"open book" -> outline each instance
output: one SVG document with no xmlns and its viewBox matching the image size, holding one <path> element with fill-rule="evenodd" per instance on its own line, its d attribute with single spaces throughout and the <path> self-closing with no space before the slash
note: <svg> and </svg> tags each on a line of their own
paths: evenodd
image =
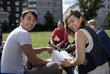
<svg viewBox="0 0 110 74">
<path fill-rule="evenodd" d="M 66 51 L 62 50 L 64 51 L 53 50 L 52 55 L 51 53 L 52 57 L 53 61 L 54 61 L 60 65 L 61 63 L 64 59 L 68 59 L 72 58 L 70 54 Z"/>
</svg>

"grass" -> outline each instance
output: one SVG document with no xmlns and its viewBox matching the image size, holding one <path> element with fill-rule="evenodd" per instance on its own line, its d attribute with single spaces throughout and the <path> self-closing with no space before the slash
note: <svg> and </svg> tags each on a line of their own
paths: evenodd
<svg viewBox="0 0 110 74">
<path fill-rule="evenodd" d="M 52 32 L 30 32 L 30 34 L 32 38 L 32 43 L 33 47 L 44 47 L 49 46 L 48 43 L 50 36 Z M 50 54 L 46 52 L 44 52 L 39 55 L 38 56 L 43 59 L 46 59 L 50 57 Z M 3 33 L 3 40 L 5 41 L 9 33 Z M 106 31 L 110 38 L 110 30 L 106 30 Z M 73 41 L 71 37 L 69 37 L 70 41 L 69 39 L 70 42 Z M 66 74 L 64 71 L 63 74 Z"/>
<path fill-rule="evenodd" d="M 50 46 L 48 44 L 50 36 L 52 32 L 30 32 L 30 34 L 32 38 L 32 43 L 33 47 L 43 47 Z M 39 57 L 45 59 L 49 58 L 51 56 L 46 52 L 44 52 L 40 54 Z M 3 33 L 3 40 L 6 41 L 6 39 L 9 33 Z M 70 38 L 72 39 L 71 36 Z"/>
<path fill-rule="evenodd" d="M 32 41 L 33 47 L 37 47 L 48 46 L 49 36 L 50 38 L 51 32 L 30 32 L 31 38 L 32 36 Z M 3 33 L 3 40 L 5 41 L 9 33 Z"/>
<path fill-rule="evenodd" d="M 48 44 L 49 38 L 51 34 L 51 32 L 30 32 L 30 34 L 32 38 L 32 43 L 33 47 L 43 47 L 50 46 Z M 44 52 L 39 55 L 38 56 L 43 59 L 46 59 L 50 57 L 49 53 L 45 52 Z M 6 41 L 6 39 L 9 33 L 3 33 L 3 40 Z"/>
<path fill-rule="evenodd" d="M 48 43 L 50 36 L 52 32 L 30 32 L 30 34 L 32 38 L 32 43 L 33 47 L 44 47 L 49 46 Z M 46 59 L 50 57 L 50 55 L 46 52 L 42 53 L 38 56 L 44 59 Z M 3 40 L 5 41 L 9 33 L 3 33 Z M 110 30 L 106 30 L 107 33 L 110 37 Z M 70 41 L 69 39 L 70 42 L 73 41 L 71 37 L 69 37 Z"/>
<path fill-rule="evenodd" d="M 110 30 L 105 30 L 109 36 L 110 38 Z"/>
</svg>

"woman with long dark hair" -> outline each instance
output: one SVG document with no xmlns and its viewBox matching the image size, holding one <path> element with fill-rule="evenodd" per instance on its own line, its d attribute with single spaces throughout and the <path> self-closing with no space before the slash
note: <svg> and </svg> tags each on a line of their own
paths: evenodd
<svg viewBox="0 0 110 74">
<path fill-rule="evenodd" d="M 73 38 L 74 36 L 75 42 L 75 56 L 74 58 L 69 60 L 67 59 L 66 58 L 64 62 L 63 60 L 63 67 L 68 67 L 72 66 L 75 67 L 74 72 L 76 74 L 109 74 L 109 66 L 107 60 L 106 53 L 105 55 L 104 47 L 101 41 L 98 37 L 98 36 L 95 31 L 91 29 L 92 28 L 86 26 L 87 22 L 86 24 L 86 21 L 82 15 L 79 11 L 70 11 L 70 14 L 69 12 L 65 19 L 65 26 L 68 34 L 72 36 Z"/>
</svg>

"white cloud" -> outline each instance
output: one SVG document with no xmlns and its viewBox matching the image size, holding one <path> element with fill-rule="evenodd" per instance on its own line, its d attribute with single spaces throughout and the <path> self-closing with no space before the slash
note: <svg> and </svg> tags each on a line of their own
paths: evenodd
<svg viewBox="0 0 110 74">
<path fill-rule="evenodd" d="M 74 4 L 74 2 L 75 4 L 77 0 L 63 0 L 63 12 L 70 6 Z"/>
</svg>

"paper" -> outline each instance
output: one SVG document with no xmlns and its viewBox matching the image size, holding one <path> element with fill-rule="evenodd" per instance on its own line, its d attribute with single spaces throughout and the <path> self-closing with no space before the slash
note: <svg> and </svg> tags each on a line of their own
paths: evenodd
<svg viewBox="0 0 110 74">
<path fill-rule="evenodd" d="M 60 65 L 64 59 L 68 59 L 72 58 L 70 54 L 65 51 L 63 51 L 53 50 L 52 55 L 51 53 L 52 57 L 53 61 L 54 61 Z"/>
</svg>

